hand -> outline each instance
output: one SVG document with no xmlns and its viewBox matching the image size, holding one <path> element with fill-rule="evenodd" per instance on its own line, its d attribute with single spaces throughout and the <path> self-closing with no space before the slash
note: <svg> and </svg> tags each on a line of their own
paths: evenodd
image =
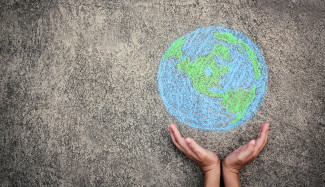
<svg viewBox="0 0 325 187">
<path fill-rule="evenodd" d="M 192 160 L 201 168 L 205 175 L 205 182 L 204 186 L 207 187 L 219 187 L 220 185 L 220 178 L 221 174 L 220 167 L 220 161 L 217 155 L 216 155 L 212 152 L 203 148 L 196 143 L 193 139 L 189 138 L 184 139 L 180 134 L 175 124 L 170 124 L 168 128 L 171 137 L 173 142 L 178 149 L 183 152 L 186 156 Z"/>
<path fill-rule="evenodd" d="M 269 125 L 270 124 L 266 123 L 260 126 L 260 130 L 258 134 L 258 138 L 256 139 L 251 140 L 248 144 L 242 146 L 230 154 L 224 159 L 222 163 L 223 173 L 231 172 L 232 173 L 238 174 L 243 167 L 248 164 L 254 160 L 255 160 L 266 144 L 268 135 Z"/>
<path fill-rule="evenodd" d="M 168 128 L 171 137 L 173 142 L 178 149 L 183 152 L 186 156 L 192 160 L 201 168 L 204 173 L 211 171 L 219 171 L 219 175 L 220 173 L 220 161 L 217 155 L 210 151 L 202 147 L 196 143 L 193 139 L 189 138 L 184 139 L 180 134 L 175 124 L 170 124 Z"/>
</svg>

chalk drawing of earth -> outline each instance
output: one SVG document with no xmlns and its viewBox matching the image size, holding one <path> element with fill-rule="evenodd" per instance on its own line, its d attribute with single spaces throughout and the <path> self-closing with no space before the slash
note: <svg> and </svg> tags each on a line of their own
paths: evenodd
<svg viewBox="0 0 325 187">
<path fill-rule="evenodd" d="M 172 115 L 176 117 L 179 121 L 192 127 L 207 130 L 228 130 L 248 122 L 258 110 L 262 103 L 267 90 L 268 74 L 267 67 L 263 57 L 259 49 L 247 36 L 242 33 L 223 26 L 211 26 L 197 29 L 182 36 L 172 43 L 162 57 L 160 63 L 157 78 L 159 91 L 165 106 Z"/>
</svg>

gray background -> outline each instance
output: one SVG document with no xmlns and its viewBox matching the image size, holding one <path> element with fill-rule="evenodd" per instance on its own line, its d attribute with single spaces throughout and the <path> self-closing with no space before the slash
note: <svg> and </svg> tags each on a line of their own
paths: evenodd
<svg viewBox="0 0 325 187">
<path fill-rule="evenodd" d="M 0 50 L 1 69 L 0 74 L 1 119 L 0 134 L 0 186 L 14 185 L 25 186 L 48 185 L 81 186 L 203 186 L 203 175 L 199 168 L 174 147 L 167 131 L 168 122 L 175 122 L 183 135 L 192 137 L 201 145 L 215 152 L 222 159 L 235 149 L 256 137 L 260 123 L 271 122 L 268 143 L 259 158 L 240 172 L 240 179 L 243 186 L 322 186 L 325 182 L 324 142 L 325 120 L 325 79 L 324 75 L 325 39 L 325 3 L 321 0 L 241 1 L 195 1 L 189 0 L 169 1 L 78 1 L 66 0 L 44 1 L 2 0 L 0 4 L 1 37 Z M 180 36 L 197 28 L 212 25 L 224 25 L 243 32 L 259 46 L 263 54 L 269 70 L 269 81 L 267 95 L 261 108 L 249 123 L 224 133 L 194 129 L 179 123 L 164 107 L 158 91 L 156 77 L 161 56 L 172 42 Z"/>
</svg>

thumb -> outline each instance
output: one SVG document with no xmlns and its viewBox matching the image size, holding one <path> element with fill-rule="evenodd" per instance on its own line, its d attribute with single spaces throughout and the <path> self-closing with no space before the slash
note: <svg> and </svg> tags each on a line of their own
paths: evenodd
<svg viewBox="0 0 325 187">
<path fill-rule="evenodd" d="M 245 147 L 241 152 L 240 157 L 245 158 L 247 158 L 254 153 L 254 149 L 256 142 L 255 138 L 254 140 L 251 140 Z"/>
<path fill-rule="evenodd" d="M 186 141 L 191 150 L 195 153 L 198 157 L 205 153 L 205 149 L 196 143 L 193 139 L 188 137 L 187 139 L 186 137 Z"/>
</svg>

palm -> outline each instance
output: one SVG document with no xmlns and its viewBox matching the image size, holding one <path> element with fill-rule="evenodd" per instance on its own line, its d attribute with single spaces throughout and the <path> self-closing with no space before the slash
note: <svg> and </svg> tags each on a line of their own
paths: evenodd
<svg viewBox="0 0 325 187">
<path fill-rule="evenodd" d="M 235 173 L 239 173 L 240 170 L 246 165 L 255 160 L 266 144 L 268 133 L 268 126 L 269 126 L 266 122 L 266 124 L 261 125 L 259 134 L 257 139 L 252 140 L 247 144 L 242 146 L 230 154 L 225 158 L 223 162 L 223 166 L 228 170 Z"/>
<path fill-rule="evenodd" d="M 205 172 L 215 169 L 219 169 L 220 167 L 220 162 L 218 156 L 212 152 L 202 147 L 196 143 L 193 139 L 189 138 L 184 139 L 180 134 L 177 128 L 174 124 L 171 124 L 168 129 L 173 142 L 177 148 L 183 152 L 186 156 L 192 160 Z"/>
</svg>

